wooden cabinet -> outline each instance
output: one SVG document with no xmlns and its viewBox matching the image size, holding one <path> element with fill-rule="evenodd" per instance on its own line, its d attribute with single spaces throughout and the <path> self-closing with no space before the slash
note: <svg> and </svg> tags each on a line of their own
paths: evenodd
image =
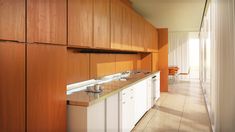
<svg viewBox="0 0 235 132">
<path fill-rule="evenodd" d="M 94 0 L 94 47 L 97 48 L 105 48 L 109 49 L 110 47 L 110 0 Z"/>
<path fill-rule="evenodd" d="M 144 51 L 144 38 L 143 40 L 144 36 L 144 22 L 142 17 L 137 14 L 138 13 L 133 12 L 132 17 L 132 49 L 136 51 Z"/>
<path fill-rule="evenodd" d="M 0 17 L 1 15 L 0 24 L 0 40 L 12 40 L 21 42 L 25 42 L 25 0 L 1 0 L 0 3 Z"/>
<path fill-rule="evenodd" d="M 25 44 L 14 43 L 6 42 L 0 42 L 0 62 L 1 66 L 0 73 L 0 107 L 1 105 L 0 112 L 0 128 L 1 132 L 25 132 Z"/>
<path fill-rule="evenodd" d="M 107 75 L 111 75 L 111 74 L 115 73 L 115 54 L 90 54 L 90 78 L 94 78 L 103 76 Z"/>
<path fill-rule="evenodd" d="M 66 132 L 66 68 L 67 63 L 66 59 L 67 55 L 65 46 L 60 46 L 37 44 L 29 44 L 27 47 L 27 131 L 30 132 L 41 131 L 46 132 L 57 131 Z"/>
<path fill-rule="evenodd" d="M 69 50 L 67 51 L 68 55 L 67 62 L 68 60 L 67 69 L 67 74 L 68 72 L 67 79 L 67 84 L 70 84 L 82 81 L 89 80 L 89 54 L 85 53 L 79 53 L 75 50 Z"/>
<path fill-rule="evenodd" d="M 131 49 L 132 47 L 131 48 L 132 40 L 132 12 L 130 8 L 126 6 L 123 5 L 123 13 L 122 17 L 123 15 L 122 24 L 122 49 L 127 50 L 133 50 Z"/>
<path fill-rule="evenodd" d="M 151 51 L 152 50 L 153 38 L 153 31 L 152 27 L 149 23 L 145 22 L 144 25 L 145 25 L 144 28 L 144 46 L 146 51 Z"/>
<path fill-rule="evenodd" d="M 122 14 L 123 16 L 122 12 L 122 8 L 123 8 L 121 1 L 120 3 L 120 0 L 111 0 L 111 48 L 114 49 L 122 49 L 122 18 L 123 20 Z"/>
<path fill-rule="evenodd" d="M 93 0 L 68 0 L 68 45 L 73 46 L 79 46 L 92 47 L 93 39 Z"/>
<path fill-rule="evenodd" d="M 65 45 L 66 43 L 67 32 L 66 29 L 66 23 L 67 19 L 66 12 L 66 0 L 46 0 L 48 1 L 42 0 L 27 0 L 27 33 L 28 37 L 27 38 L 28 42 L 45 43 L 57 44 L 61 44 Z"/>
<path fill-rule="evenodd" d="M 157 29 L 153 28 L 152 29 L 152 51 L 158 51 L 158 33 Z"/>
</svg>

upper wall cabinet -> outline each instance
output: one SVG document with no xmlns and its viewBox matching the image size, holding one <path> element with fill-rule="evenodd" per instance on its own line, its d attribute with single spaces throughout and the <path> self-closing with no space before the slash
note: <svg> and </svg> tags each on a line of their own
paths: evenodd
<svg viewBox="0 0 235 132">
<path fill-rule="evenodd" d="M 152 50 L 153 38 L 153 32 L 152 27 L 149 23 L 145 22 L 144 31 L 145 31 L 144 36 L 144 46 L 146 51 L 151 51 Z"/>
<path fill-rule="evenodd" d="M 25 42 L 25 0 L 1 0 L 0 3 L 0 17 L 1 15 L 0 22 L 0 40 L 11 40 L 16 41 Z"/>
<path fill-rule="evenodd" d="M 28 13 L 27 22 L 27 29 L 28 39 L 27 37 L 28 42 L 45 43 L 57 44 L 61 44 L 65 45 L 66 43 L 66 0 L 27 0 L 27 15 Z"/>
<path fill-rule="evenodd" d="M 123 19 L 122 14 L 123 16 L 122 11 L 122 2 L 121 4 L 120 0 L 111 0 L 111 48 L 114 49 L 122 49 L 122 17 Z"/>
<path fill-rule="evenodd" d="M 138 51 L 144 51 L 144 39 L 143 41 L 144 35 L 143 37 L 144 33 L 144 22 L 143 18 L 133 11 L 132 20 L 132 49 Z"/>
<path fill-rule="evenodd" d="M 92 47 L 92 43 L 93 43 L 92 39 L 93 35 L 93 0 L 68 0 L 68 45 L 75 46 Z"/>
<path fill-rule="evenodd" d="M 152 40 L 152 47 L 153 51 L 158 51 L 158 32 L 156 28 L 152 28 L 152 37 L 153 35 Z"/>
<path fill-rule="evenodd" d="M 132 12 L 130 8 L 131 7 L 129 7 L 125 5 L 123 5 L 123 13 L 122 17 L 123 15 L 122 24 L 122 49 L 126 50 L 130 50 L 131 49 L 132 33 Z"/>
<path fill-rule="evenodd" d="M 106 49 L 110 48 L 110 0 L 94 0 L 94 47 L 97 48 L 106 48 Z"/>
</svg>

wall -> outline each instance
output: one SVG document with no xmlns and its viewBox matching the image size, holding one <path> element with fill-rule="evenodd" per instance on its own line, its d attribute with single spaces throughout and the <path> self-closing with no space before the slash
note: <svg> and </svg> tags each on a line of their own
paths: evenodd
<svg viewBox="0 0 235 132">
<path fill-rule="evenodd" d="M 161 73 L 159 74 L 161 74 L 160 81 L 160 87 L 161 87 L 160 91 L 163 92 L 167 92 L 168 90 L 168 29 L 164 28 L 160 29 L 156 29 L 158 30 L 158 42 L 159 58 L 159 62 L 158 67 Z"/>
</svg>

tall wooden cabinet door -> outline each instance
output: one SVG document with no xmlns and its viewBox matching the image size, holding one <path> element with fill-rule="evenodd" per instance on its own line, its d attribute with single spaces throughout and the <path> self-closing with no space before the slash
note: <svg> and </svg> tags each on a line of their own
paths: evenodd
<svg viewBox="0 0 235 132">
<path fill-rule="evenodd" d="M 66 0 L 27 0 L 27 35 L 28 33 L 27 41 L 33 43 L 31 42 L 42 43 L 61 44 L 65 45 L 66 43 L 66 20 Z"/>
<path fill-rule="evenodd" d="M 25 46 L 24 44 L 5 42 L 0 42 L 0 108 L 0 131 L 3 132 L 24 132 L 25 130 Z"/>
<path fill-rule="evenodd" d="M 151 25 L 147 22 L 145 22 L 144 33 L 144 46 L 146 51 L 151 51 L 152 47 L 152 41 L 153 37 L 152 39 L 153 35 Z"/>
<path fill-rule="evenodd" d="M 93 0 L 68 0 L 68 45 L 78 46 L 91 47 L 92 47 L 93 33 Z"/>
<path fill-rule="evenodd" d="M 12 40 L 21 42 L 25 42 L 25 0 L 1 0 L 0 3 L 0 17 L 1 15 L 0 22 L 0 40 Z"/>
<path fill-rule="evenodd" d="M 67 62 L 66 60 L 67 56 L 66 51 L 66 47 L 62 46 L 47 45 L 39 44 L 29 44 L 27 47 L 27 132 L 50 132 L 54 131 L 65 132 L 66 130 L 66 74 L 66 68 Z"/>
<path fill-rule="evenodd" d="M 89 54 L 87 53 L 77 53 L 77 52 L 72 50 L 68 50 L 67 52 L 68 56 L 67 61 L 68 61 L 67 68 L 67 84 L 70 84 L 82 81 L 89 80 Z"/>
<path fill-rule="evenodd" d="M 122 38 L 122 6 L 120 0 L 111 0 L 111 48 L 114 49 L 122 49 L 122 44 L 121 40 L 122 42 L 121 36 Z"/>
<path fill-rule="evenodd" d="M 144 47 L 143 45 L 144 41 L 143 38 L 144 32 L 143 34 L 144 30 L 144 24 L 142 18 L 143 17 L 140 17 L 137 13 L 133 12 L 132 19 L 132 49 L 138 51 L 144 51 Z"/>
<path fill-rule="evenodd" d="M 106 49 L 110 48 L 110 0 L 94 0 L 94 47 L 99 48 L 106 48 Z"/>
<path fill-rule="evenodd" d="M 123 17 L 122 21 L 123 19 L 122 26 L 122 49 L 129 50 L 131 50 L 132 36 L 132 22 L 131 18 L 132 16 L 132 12 L 130 8 L 125 5 L 123 5 Z"/>
<path fill-rule="evenodd" d="M 115 54 L 90 54 L 90 78 L 92 78 L 101 77 L 106 75 L 110 75 L 114 73 L 115 73 Z"/>
</svg>

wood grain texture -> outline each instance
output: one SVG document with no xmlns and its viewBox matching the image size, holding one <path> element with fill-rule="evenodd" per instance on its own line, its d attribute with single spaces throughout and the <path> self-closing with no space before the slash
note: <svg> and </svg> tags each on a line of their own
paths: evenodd
<svg viewBox="0 0 235 132">
<path fill-rule="evenodd" d="M 158 41 L 158 30 L 157 29 L 153 27 L 152 30 L 153 30 L 152 33 L 153 37 L 152 38 L 152 51 L 157 52 L 158 50 L 158 44 L 159 46 Z"/>
<path fill-rule="evenodd" d="M 67 84 L 70 84 L 82 81 L 89 80 L 89 54 L 85 53 L 78 53 L 75 51 L 71 50 L 67 50 L 68 57 L 67 60 L 68 61 L 67 68 Z"/>
<path fill-rule="evenodd" d="M 152 43 L 153 37 L 153 31 L 152 27 L 149 23 L 145 21 L 144 24 L 144 47 L 146 51 L 151 51 L 152 49 L 152 45 L 153 41 Z"/>
<path fill-rule="evenodd" d="M 136 51 L 144 51 L 144 25 L 143 18 L 137 14 L 137 13 L 133 11 L 132 16 L 132 49 Z"/>
<path fill-rule="evenodd" d="M 25 130 L 25 44 L 14 43 L 6 42 L 0 42 L 0 96 L 0 128 L 1 132 L 24 132 Z"/>
<path fill-rule="evenodd" d="M 168 90 L 168 29 L 164 28 L 160 29 L 156 29 L 158 30 L 158 42 L 159 46 L 158 44 L 159 56 L 159 69 L 161 73 L 160 80 L 160 90 L 163 92 L 167 92 Z"/>
<path fill-rule="evenodd" d="M 104 48 L 108 48 L 112 47 L 110 45 L 110 0 L 94 0 L 94 47 Z"/>
<path fill-rule="evenodd" d="M 152 70 L 152 57 L 151 53 L 145 53 L 141 54 L 141 70 L 147 71 L 151 72 Z"/>
<path fill-rule="evenodd" d="M 94 78 L 103 76 L 107 75 L 111 75 L 111 74 L 115 73 L 115 54 L 90 54 L 90 78 Z"/>
<path fill-rule="evenodd" d="M 27 132 L 51 132 L 55 131 L 64 132 L 66 131 L 66 74 L 66 67 L 67 63 L 66 59 L 67 55 L 65 46 L 59 46 L 39 44 L 29 44 L 27 47 Z"/>
<path fill-rule="evenodd" d="M 131 55 L 129 54 L 117 54 L 116 57 L 116 72 L 119 73 L 117 72 L 122 72 L 130 70 L 134 70 L 134 59 L 132 53 Z"/>
<path fill-rule="evenodd" d="M 0 40 L 12 40 L 21 42 L 25 42 L 25 0 L 0 0 L 0 17 L 1 15 L 0 22 Z"/>
<path fill-rule="evenodd" d="M 158 58 L 159 54 L 155 52 L 154 52 L 150 54 L 152 54 L 152 72 L 154 72 L 158 70 L 159 68 L 158 69 L 159 57 Z"/>
<path fill-rule="evenodd" d="M 122 49 L 127 50 L 131 50 L 132 48 L 131 44 L 132 46 L 132 12 L 130 8 L 125 6 L 124 4 L 123 6 L 123 17 L 122 21 L 123 19 L 122 24 Z"/>
<path fill-rule="evenodd" d="M 123 16 L 122 12 L 122 8 L 123 8 L 121 3 L 120 0 L 111 0 L 111 48 L 114 49 L 122 49 L 122 18 L 123 20 L 122 14 Z"/>
<path fill-rule="evenodd" d="M 93 39 L 93 0 L 68 0 L 68 45 L 76 45 L 88 47 L 92 47 Z"/>
<path fill-rule="evenodd" d="M 28 33 L 27 41 L 30 42 L 48 43 L 55 44 L 61 44 L 65 45 L 66 43 L 66 35 L 67 37 L 66 30 L 66 0 L 27 0 L 27 35 Z"/>
</svg>

